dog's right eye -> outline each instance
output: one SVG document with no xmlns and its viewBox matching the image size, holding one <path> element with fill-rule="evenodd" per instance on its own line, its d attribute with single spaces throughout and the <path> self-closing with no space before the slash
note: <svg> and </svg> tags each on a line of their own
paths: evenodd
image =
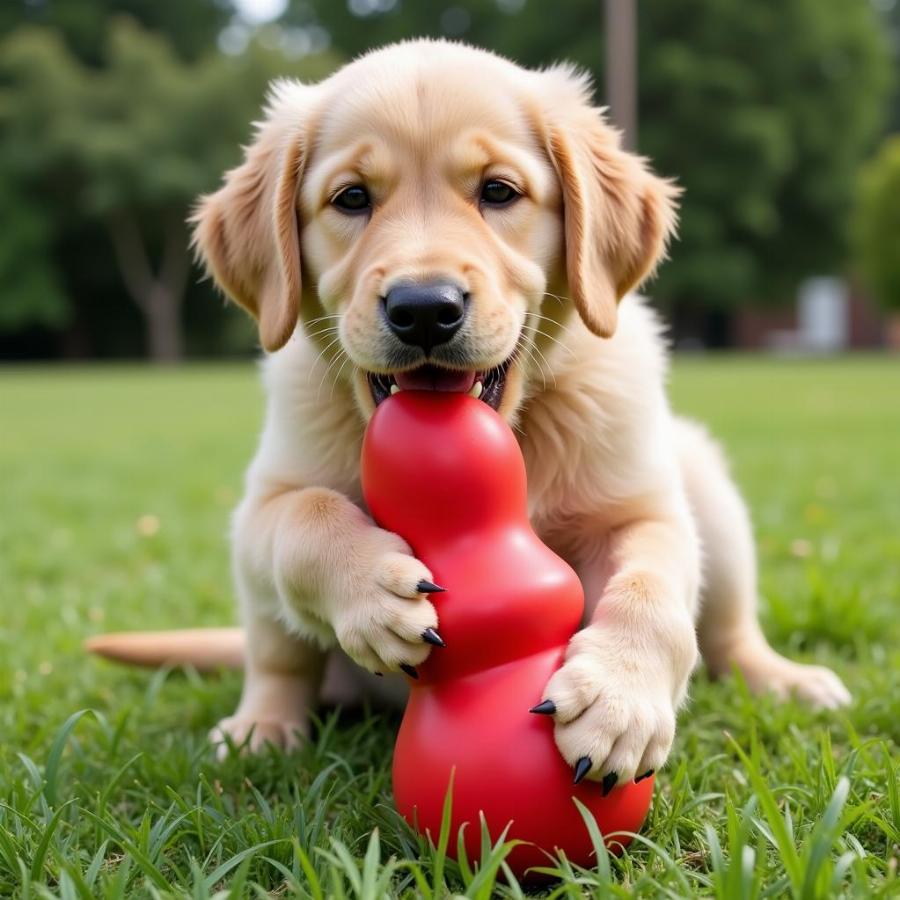
<svg viewBox="0 0 900 900">
<path fill-rule="evenodd" d="M 362 185 L 354 185 L 343 189 L 331 199 L 332 206 L 345 213 L 358 213 L 363 212 L 371 207 L 371 200 L 367 190 Z"/>
</svg>

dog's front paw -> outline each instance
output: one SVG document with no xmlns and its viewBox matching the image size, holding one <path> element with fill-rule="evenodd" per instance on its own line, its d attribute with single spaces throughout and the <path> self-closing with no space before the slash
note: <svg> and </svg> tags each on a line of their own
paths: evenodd
<svg viewBox="0 0 900 900">
<path fill-rule="evenodd" d="M 381 531 L 382 541 L 389 546 L 380 553 L 367 555 L 366 564 L 354 573 L 349 586 L 350 602 L 341 604 L 334 612 L 332 620 L 335 634 L 343 650 L 358 664 L 375 673 L 402 670 L 415 677 L 415 666 L 423 662 L 433 646 L 442 646 L 443 642 L 437 631 L 438 615 L 426 595 L 443 590 L 431 581 L 431 573 L 408 549 L 397 536 Z"/>
<path fill-rule="evenodd" d="M 605 636 L 595 628 L 589 628 L 574 638 L 564 664 L 552 677 L 544 692 L 544 702 L 534 711 L 552 714 L 555 720 L 555 739 L 561 754 L 572 767 L 575 782 L 586 778 L 601 781 L 606 794 L 618 784 L 643 778 L 662 767 L 668 757 L 674 737 L 676 716 L 672 690 L 667 680 L 651 664 L 644 669 L 639 661 L 624 657 L 613 635 Z"/>
<path fill-rule="evenodd" d="M 258 753 L 267 745 L 286 750 L 294 750 L 308 734 L 308 723 L 299 719 L 286 719 L 264 718 L 239 712 L 223 719 L 210 731 L 209 738 L 216 748 L 217 759 L 222 760 L 233 750 L 239 753 Z"/>
</svg>

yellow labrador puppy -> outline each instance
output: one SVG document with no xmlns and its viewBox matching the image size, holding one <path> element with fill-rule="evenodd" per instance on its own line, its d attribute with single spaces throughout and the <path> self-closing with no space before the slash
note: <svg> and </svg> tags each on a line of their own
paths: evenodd
<svg viewBox="0 0 900 900">
<path fill-rule="evenodd" d="M 468 45 L 420 40 L 372 51 L 318 85 L 278 82 L 244 163 L 226 174 L 222 189 L 202 199 L 194 220 L 196 247 L 219 286 L 256 318 L 265 350 L 266 422 L 233 526 L 234 571 L 245 633 L 246 684 L 236 713 L 219 724 L 216 734 L 256 748 L 266 741 L 286 746 L 307 729 L 306 711 L 316 702 L 330 648 L 339 647 L 361 667 L 377 674 L 416 666 L 438 648 L 440 623 L 429 597 L 432 575 L 401 538 L 376 527 L 362 506 L 358 467 L 362 431 L 375 406 L 393 392 L 410 388 L 468 392 L 496 408 L 516 430 L 528 466 L 531 517 L 540 535 L 580 573 L 587 599 L 585 622 L 544 693 L 560 751 L 570 764 L 590 760 L 589 778 L 625 781 L 664 764 L 699 648 L 714 675 L 737 665 L 752 688 L 832 707 L 849 701 L 848 691 L 832 671 L 787 661 L 769 646 L 757 622 L 754 546 L 747 512 L 719 451 L 699 426 L 673 417 L 665 394 L 666 352 L 656 317 L 632 291 L 653 270 L 674 230 L 676 189 L 625 150 L 592 101 L 589 79 L 565 65 L 535 72 Z M 188 637 L 183 657 L 203 662 L 218 656 L 203 635 Z"/>
</svg>

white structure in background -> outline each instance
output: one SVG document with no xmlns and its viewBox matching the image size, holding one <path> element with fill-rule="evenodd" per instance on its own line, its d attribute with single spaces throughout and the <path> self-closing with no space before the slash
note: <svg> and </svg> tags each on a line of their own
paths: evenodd
<svg viewBox="0 0 900 900">
<path fill-rule="evenodd" d="M 845 280 L 833 277 L 811 277 L 802 282 L 798 290 L 797 311 L 797 331 L 782 330 L 771 332 L 768 341 L 770 347 L 777 352 L 794 353 L 832 353 L 842 351 L 848 346 L 850 334 L 849 309 L 849 291 Z"/>
<path fill-rule="evenodd" d="M 815 352 L 835 352 L 845 349 L 849 341 L 849 293 L 847 285 L 842 279 L 831 277 L 815 277 L 803 281 L 798 292 L 798 333 L 802 347 Z"/>
</svg>

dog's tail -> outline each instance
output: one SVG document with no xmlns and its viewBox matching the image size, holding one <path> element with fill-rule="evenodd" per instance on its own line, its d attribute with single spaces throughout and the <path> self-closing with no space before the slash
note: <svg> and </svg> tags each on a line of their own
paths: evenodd
<svg viewBox="0 0 900 900">
<path fill-rule="evenodd" d="M 190 666 L 200 671 L 209 671 L 222 668 L 242 669 L 244 665 L 244 631 L 239 628 L 209 628 L 152 632 L 128 632 L 104 634 L 88 639 L 84 645 L 86 650 L 109 659 L 128 664 L 149 667 L 176 666 Z"/>
</svg>

